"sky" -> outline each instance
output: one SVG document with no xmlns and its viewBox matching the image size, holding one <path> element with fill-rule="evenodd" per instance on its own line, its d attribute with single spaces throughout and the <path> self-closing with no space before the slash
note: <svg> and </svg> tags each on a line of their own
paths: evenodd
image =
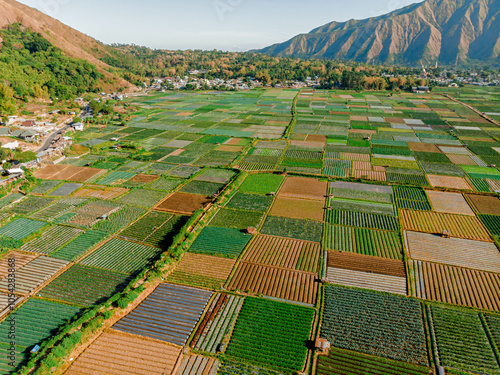
<svg viewBox="0 0 500 375">
<path fill-rule="evenodd" d="M 179 0 L 175 1 L 169 0 L 17 0 L 43 12 L 80 31 L 106 44 L 117 43 L 135 44 L 152 48 L 178 50 L 193 49 L 235 51 L 243 51 L 260 48 L 285 41 L 300 33 L 306 33 L 315 28 L 333 21 L 345 21 L 353 18 L 361 19 L 380 15 L 422 0 Z"/>
</svg>

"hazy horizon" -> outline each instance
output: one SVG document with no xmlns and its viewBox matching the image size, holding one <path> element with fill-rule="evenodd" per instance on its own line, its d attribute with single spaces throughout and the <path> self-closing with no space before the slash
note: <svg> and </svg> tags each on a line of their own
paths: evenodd
<svg viewBox="0 0 500 375">
<path fill-rule="evenodd" d="M 352 18 L 361 19 L 383 14 L 419 1 L 415 0 L 353 0 L 347 3 L 336 0 L 331 1 L 323 0 L 302 1 L 296 0 L 276 0 L 272 2 L 260 0 L 187 0 L 173 4 L 169 1 L 149 0 L 149 5 L 129 0 L 110 0 L 106 1 L 88 0 L 84 2 L 73 0 L 18 0 L 21 2 L 35 8 L 88 35 L 106 44 L 118 43 L 135 44 L 160 49 L 191 49 L 241 51 L 265 47 L 272 44 L 283 42 L 300 33 L 306 33 L 317 27 L 333 21 L 345 21 Z"/>
</svg>

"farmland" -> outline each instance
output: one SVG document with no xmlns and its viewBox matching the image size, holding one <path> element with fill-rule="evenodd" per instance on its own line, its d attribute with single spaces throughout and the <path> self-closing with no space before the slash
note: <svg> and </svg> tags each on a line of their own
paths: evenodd
<svg viewBox="0 0 500 375">
<path fill-rule="evenodd" d="M 87 374 L 95 372 L 107 372 L 112 373 L 118 371 L 129 374 L 149 374 L 162 375 L 166 373 L 171 373 L 180 354 L 179 348 L 154 340 L 135 335 L 129 335 L 113 330 L 104 333 L 88 348 L 77 359 L 65 374 L 72 375 Z"/>
<path fill-rule="evenodd" d="M 180 345 L 184 345 L 202 314 L 212 294 L 208 291 L 165 283 L 158 286 L 156 290 L 133 311 L 113 326 L 113 328 L 124 332 L 136 334 Z"/>
<path fill-rule="evenodd" d="M 443 89 L 426 93 L 265 88 L 246 91 L 171 91 L 130 97 L 123 100 L 130 112 L 126 125 L 85 123 L 85 130 L 73 134 L 74 145 L 92 145 L 88 153 L 37 169 L 34 175 L 42 180 L 30 191 L 12 191 L 0 196 L 0 243 L 5 251 L 0 260 L 0 328 L 7 325 L 9 268 L 16 273 L 16 305 L 23 321 L 21 337 L 45 315 L 53 329 L 85 308 L 98 308 L 96 317 L 78 327 L 99 326 L 94 336 L 77 350 L 67 374 L 107 373 L 236 375 L 347 374 L 437 374 L 441 365 L 448 374 L 499 374 L 500 228 L 500 160 L 499 127 L 469 109 L 439 94 Z M 462 88 L 460 99 L 492 112 L 500 99 L 495 88 Z M 16 346 L 16 365 L 25 361 L 34 339 Z M 331 352 L 321 354 L 312 348 L 317 335 L 330 341 Z M 6 360 L 0 360 L 0 374 L 11 372 Z M 55 333 L 46 330 L 35 338 L 37 342 Z M 6 354 L 8 342 L 0 341 L 0 354 Z M 139 293 L 138 300 L 122 307 Z"/>
<path fill-rule="evenodd" d="M 232 337 L 226 352 L 227 356 L 271 368 L 280 371 L 300 371 L 304 365 L 307 351 L 305 343 L 309 338 L 314 311 L 304 307 L 290 305 L 263 299 L 246 298 L 237 321 Z M 279 342 L 282 344 L 280 352 L 275 350 L 275 332 L 280 332 Z"/>
<path fill-rule="evenodd" d="M 326 338 L 331 342 L 335 342 L 337 347 L 385 357 L 391 359 L 422 365 L 428 365 L 426 345 L 421 306 L 417 301 L 391 295 L 383 295 L 368 291 L 356 290 L 327 285 L 325 289 L 325 303 L 323 323 L 320 336 Z"/>
</svg>

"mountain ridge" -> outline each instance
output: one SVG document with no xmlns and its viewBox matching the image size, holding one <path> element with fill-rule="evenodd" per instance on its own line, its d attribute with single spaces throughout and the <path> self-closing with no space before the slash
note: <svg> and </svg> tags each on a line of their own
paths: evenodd
<svg viewBox="0 0 500 375">
<path fill-rule="evenodd" d="M 283 43 L 278 43 L 257 51 L 273 55 L 338 59 L 341 60 L 354 60 L 359 62 L 396 63 L 410 64 L 438 62 L 448 64 L 475 60 L 500 62 L 500 0 L 427 0 L 420 3 L 412 4 L 384 15 L 360 20 L 353 19 L 343 22 L 332 22 L 316 28 L 305 34 L 300 34 Z"/>
</svg>

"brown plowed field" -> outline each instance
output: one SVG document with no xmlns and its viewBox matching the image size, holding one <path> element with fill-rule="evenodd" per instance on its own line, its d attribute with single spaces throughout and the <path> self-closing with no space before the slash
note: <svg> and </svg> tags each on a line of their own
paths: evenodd
<svg viewBox="0 0 500 375">
<path fill-rule="evenodd" d="M 208 255 L 198 254 L 188 252 L 183 257 L 181 261 L 178 265 L 175 270 L 213 278 L 224 280 L 228 278 L 233 268 L 236 261 L 235 259 L 230 259 L 217 257 Z"/>
<path fill-rule="evenodd" d="M 493 242 L 483 225 L 477 217 L 440 213 L 425 211 L 400 210 L 400 218 L 402 225 L 405 230 L 435 234 L 442 234 L 444 230 L 449 232 L 451 237 L 463 238 L 491 242 Z"/>
<path fill-rule="evenodd" d="M 327 136 L 323 135 L 315 135 L 309 134 L 308 136 L 307 134 L 306 141 L 309 142 L 317 142 L 326 143 L 327 139 Z"/>
<path fill-rule="evenodd" d="M 128 181 L 130 182 L 134 182 L 149 183 L 157 180 L 161 176 L 155 175 L 149 175 L 141 174 L 137 174 Z"/>
<path fill-rule="evenodd" d="M 384 172 L 365 170 L 353 169 L 352 172 L 352 177 L 359 179 L 364 179 L 380 181 L 385 181 L 387 180 L 386 173 Z"/>
<path fill-rule="evenodd" d="M 68 178 L 65 176 L 63 176 L 62 180 L 69 180 L 79 182 L 85 182 L 95 177 L 103 174 L 107 172 L 107 170 L 103 169 L 89 168 L 85 168 L 85 170 L 82 170 L 72 175 Z"/>
<path fill-rule="evenodd" d="M 259 235 L 251 244 L 244 256 L 243 260 L 248 262 L 274 266 L 308 272 L 318 272 L 319 261 L 321 254 L 321 247 L 319 243 L 291 239 L 264 235 Z"/>
<path fill-rule="evenodd" d="M 350 253 L 335 251 L 328 251 L 328 267 L 332 267 L 350 270 L 374 273 L 385 275 L 402 277 L 406 277 L 404 262 L 398 260 L 394 260 Z"/>
<path fill-rule="evenodd" d="M 500 311 L 500 274 L 492 273 L 445 265 L 409 260 L 409 275 L 411 295 L 419 298 L 441 302 L 477 308 Z"/>
<path fill-rule="evenodd" d="M 229 290 L 238 290 L 255 294 L 262 294 L 268 296 L 310 304 L 315 304 L 319 285 L 316 274 L 297 271 L 293 271 L 281 268 L 269 266 L 264 266 L 246 262 L 241 262 L 239 267 L 229 286 Z"/>
<path fill-rule="evenodd" d="M 74 196 L 81 197 L 93 197 L 101 199 L 105 199 L 109 200 L 120 196 L 128 192 L 129 189 L 117 187 L 113 187 L 109 188 L 93 186 L 88 185 L 85 187 L 80 189 L 73 193 Z"/>
<path fill-rule="evenodd" d="M 301 219 L 308 219 L 322 222 L 324 214 L 324 202 L 319 200 L 310 200 L 278 197 L 275 201 L 270 212 L 271 215 L 276 216 L 287 217 Z"/>
<path fill-rule="evenodd" d="M 360 170 L 365 171 L 371 171 L 372 169 L 371 163 L 370 162 L 358 161 L 353 161 L 352 164 L 352 169 Z"/>
<path fill-rule="evenodd" d="M 471 194 L 466 194 L 466 198 L 472 207 L 480 214 L 500 215 L 500 201 L 497 197 L 491 196 L 486 196 Z"/>
<path fill-rule="evenodd" d="M 156 375 L 171 374 L 181 352 L 181 348 L 170 345 L 158 340 L 146 338 L 140 336 L 119 332 L 111 329 L 105 332 L 92 343 L 76 360 L 66 372 L 67 375 L 100 375 L 104 374 L 109 375 Z"/>
<path fill-rule="evenodd" d="M 493 243 L 457 238 L 445 238 L 431 234 L 414 232 L 409 231 L 404 233 L 409 253 L 411 259 L 440 263 L 463 267 L 472 268 L 480 270 L 500 273 L 500 253 L 497 248 Z"/>
<path fill-rule="evenodd" d="M 327 192 L 327 182 L 309 178 L 299 177 L 287 177 L 279 193 L 280 197 L 300 198 L 309 199 L 324 200 L 326 196 Z"/>
<path fill-rule="evenodd" d="M 450 176 L 432 175 L 427 175 L 428 180 L 433 187 L 442 187 L 454 189 L 473 190 L 473 189 L 465 178 L 459 177 Z"/>
<path fill-rule="evenodd" d="M 52 165 L 48 165 L 42 168 L 37 170 L 33 173 L 36 178 L 45 179 L 50 179 L 50 177 L 60 172 L 69 166 L 67 165 L 58 164 L 54 164 Z"/>
<path fill-rule="evenodd" d="M 408 142 L 408 147 L 409 145 L 410 150 L 418 152 L 428 152 L 441 153 L 441 152 L 436 145 L 417 142 L 413 143 L 414 142 Z"/>
<path fill-rule="evenodd" d="M 344 160 L 353 161 L 359 161 L 370 162 L 370 154 L 347 153 L 346 153 L 342 152 L 341 154 L 341 158 Z"/>
<path fill-rule="evenodd" d="M 190 215 L 199 209 L 211 202 L 211 198 L 207 196 L 178 192 L 180 193 L 175 193 L 169 196 L 158 204 L 154 209 L 160 211 L 172 212 Z"/>
<path fill-rule="evenodd" d="M 428 196 L 434 211 L 439 212 L 475 216 L 474 213 L 462 195 L 463 194 L 427 190 L 426 192 Z"/>
<path fill-rule="evenodd" d="M 447 156 L 450 160 L 452 163 L 460 165 L 472 165 L 477 166 L 477 163 L 470 158 L 469 156 L 465 155 L 459 155 L 447 154 Z"/>
</svg>

